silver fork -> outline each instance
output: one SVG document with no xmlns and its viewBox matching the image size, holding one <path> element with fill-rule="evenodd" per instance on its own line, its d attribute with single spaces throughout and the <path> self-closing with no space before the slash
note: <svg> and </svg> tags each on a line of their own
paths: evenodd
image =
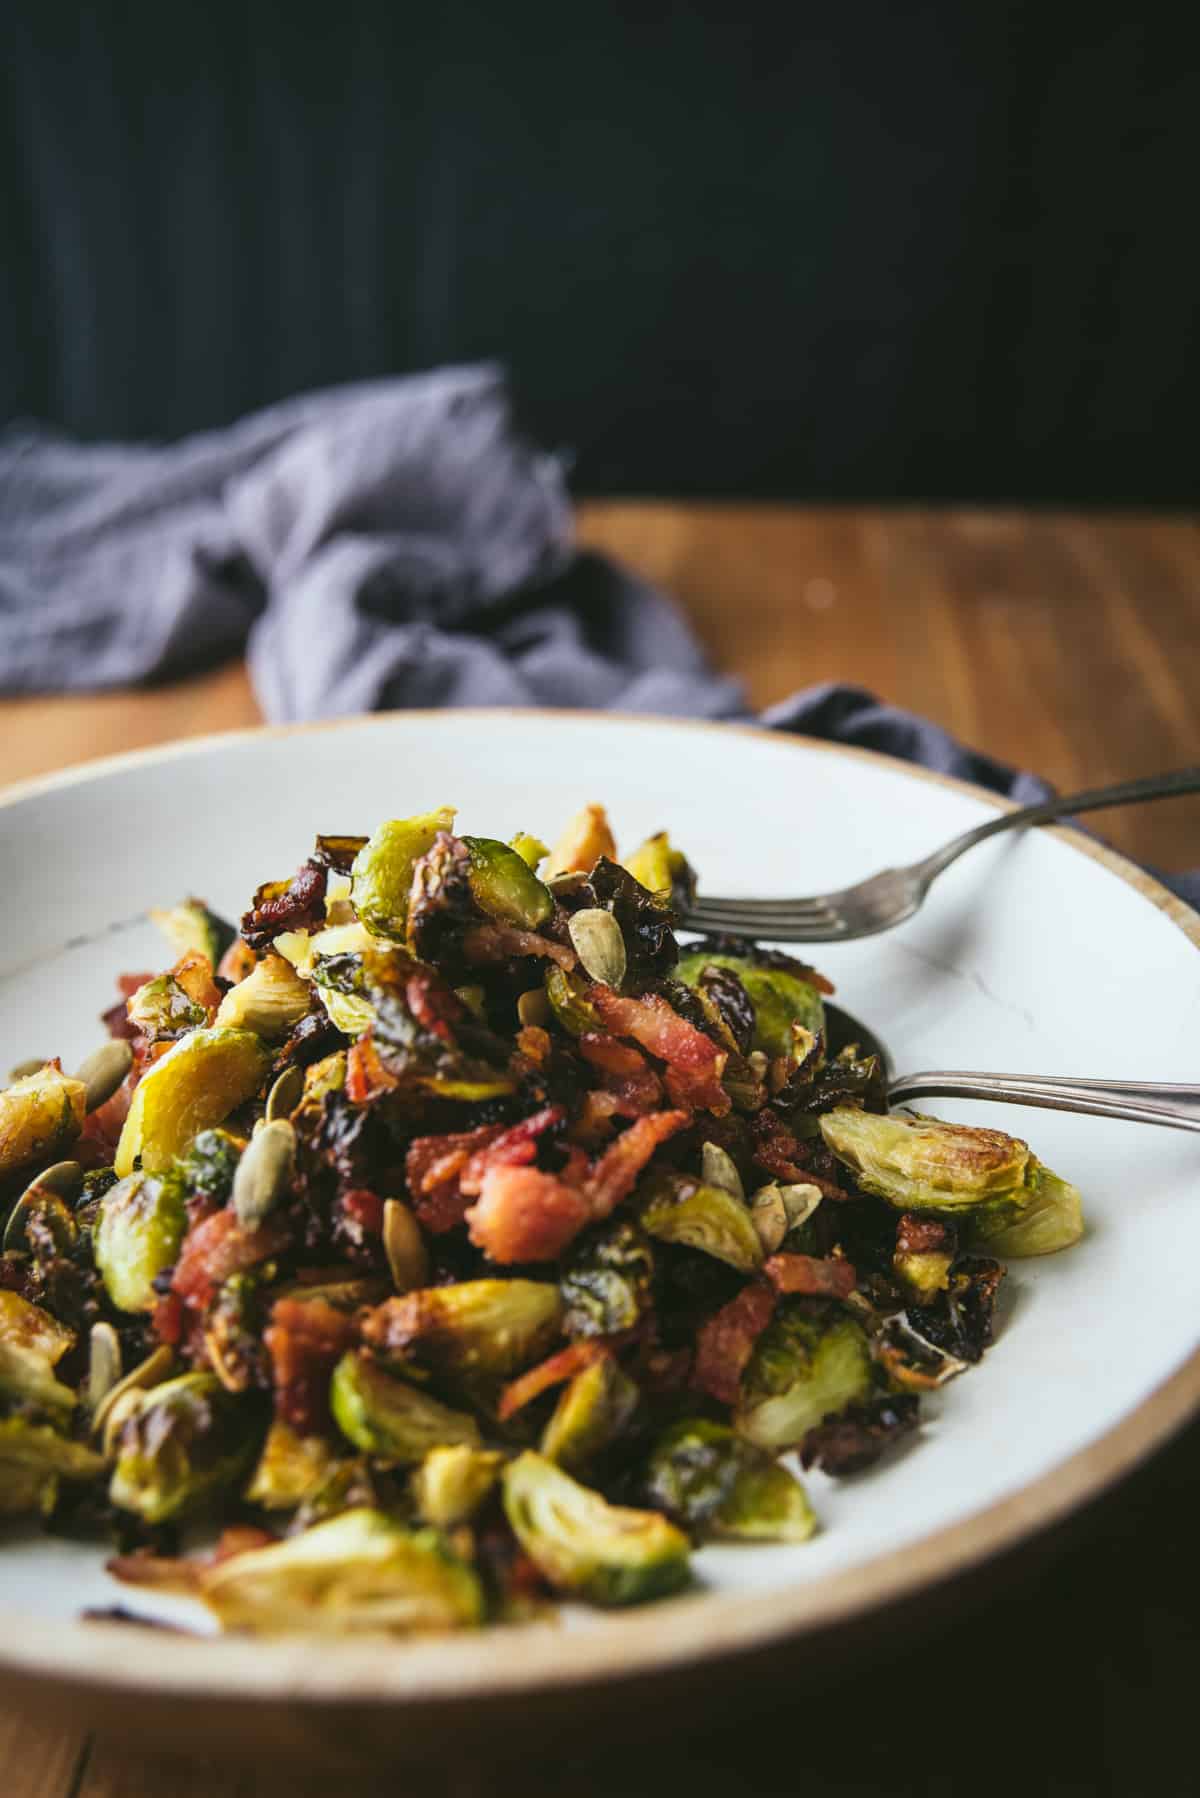
<svg viewBox="0 0 1200 1798">
<path fill-rule="evenodd" d="M 793 942 L 844 941 L 881 932 L 909 919 L 920 908 L 933 881 L 966 851 L 1000 832 L 1037 825 L 1062 817 L 1122 804 L 1200 792 L 1200 766 L 1055 798 L 1000 815 L 959 835 L 926 858 L 907 867 L 885 870 L 851 887 L 824 895 L 790 899 L 749 899 L 706 896 L 698 899 L 685 918 L 683 928 Z"/>
</svg>

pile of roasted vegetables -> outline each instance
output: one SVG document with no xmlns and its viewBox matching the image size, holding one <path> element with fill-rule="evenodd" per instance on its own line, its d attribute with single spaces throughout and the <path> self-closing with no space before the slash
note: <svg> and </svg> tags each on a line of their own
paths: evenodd
<svg viewBox="0 0 1200 1798">
<path fill-rule="evenodd" d="M 557 1593 L 604 1605 L 635 1603 L 683 1588 L 693 1545 L 717 1538 L 800 1543 L 816 1526 L 809 1497 L 784 1452 L 838 1477 L 858 1473 L 917 1426 L 921 1397 L 979 1359 L 990 1340 L 1002 1256 L 1045 1253 L 1074 1243 L 1082 1229 L 1079 1195 L 1007 1134 L 887 1112 L 880 1066 L 853 1048 L 827 1053 L 822 976 L 790 957 L 734 940 L 677 943 L 673 927 L 694 888 L 693 870 L 663 834 L 620 861 L 603 810 L 587 807 L 556 845 L 456 835 L 451 810 L 385 823 L 368 839 L 322 837 L 297 874 L 259 888 L 237 934 L 195 900 L 157 917 L 173 947 L 169 971 L 124 977 L 106 1041 L 73 1077 L 53 1059 L 17 1069 L 0 1102 L 0 1512 L 114 1540 L 122 1580 L 199 1596 L 226 1627 L 254 1630 L 448 1629 L 535 1614 Z M 216 1549 L 180 1554 L 180 1525 L 220 1524 Z"/>
</svg>

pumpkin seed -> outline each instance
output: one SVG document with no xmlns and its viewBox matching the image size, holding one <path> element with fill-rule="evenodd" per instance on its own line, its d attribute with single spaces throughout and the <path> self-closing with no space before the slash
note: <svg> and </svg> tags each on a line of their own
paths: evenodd
<svg viewBox="0 0 1200 1798">
<path fill-rule="evenodd" d="M 92 1434 L 103 1438 L 103 1451 L 107 1457 L 111 1454 L 117 1432 L 134 1405 L 125 1405 L 124 1400 L 134 1399 L 134 1395 L 164 1382 L 174 1371 L 175 1355 L 169 1346 L 161 1345 L 110 1388 L 98 1405 L 92 1420 Z"/>
<path fill-rule="evenodd" d="M 575 913 L 569 920 L 568 928 L 572 943 L 583 967 L 593 979 L 618 989 L 624 979 L 627 966 L 626 948 L 620 928 L 612 914 L 600 908 L 587 908 Z"/>
<path fill-rule="evenodd" d="M 94 1414 L 108 1394 L 121 1381 L 122 1357 L 119 1338 L 112 1324 L 102 1321 L 93 1325 L 90 1334 L 90 1348 L 87 1387 L 87 1405 Z"/>
<path fill-rule="evenodd" d="M 804 1223 L 815 1211 L 821 1202 L 822 1194 L 818 1187 L 810 1183 L 786 1184 L 770 1183 L 757 1190 L 751 1201 L 751 1218 L 765 1254 L 771 1255 L 779 1248 L 789 1231 Z"/>
<path fill-rule="evenodd" d="M 396 1292 L 403 1293 L 421 1287 L 427 1279 L 429 1270 L 428 1255 L 419 1224 L 409 1207 L 402 1200 L 390 1199 L 385 1202 L 383 1220 L 383 1243 Z"/>
<path fill-rule="evenodd" d="M 277 1205 L 289 1186 L 294 1164 L 296 1140 L 294 1128 L 287 1119 L 277 1118 L 264 1126 L 252 1139 L 239 1162 L 233 1181 L 232 1204 L 239 1222 L 246 1229 L 256 1229 Z"/>
<path fill-rule="evenodd" d="M 46 1064 L 47 1058 L 37 1057 L 32 1057 L 20 1062 L 11 1068 L 9 1075 L 10 1081 L 17 1081 L 28 1077 L 39 1072 Z"/>
<path fill-rule="evenodd" d="M 265 1118 L 268 1123 L 289 1117 L 302 1098 L 304 1087 L 304 1070 L 294 1062 L 280 1074 L 271 1087 L 266 1101 Z"/>
<path fill-rule="evenodd" d="M 702 1146 L 701 1177 L 704 1184 L 718 1187 L 729 1192 L 739 1199 L 744 1199 L 744 1187 L 736 1166 L 729 1154 L 717 1144 L 707 1142 Z"/>
<path fill-rule="evenodd" d="M 33 1215 L 40 1215 L 48 1228 L 60 1253 L 68 1252 L 78 1238 L 78 1227 L 68 1207 L 82 1190 L 83 1170 L 78 1162 L 65 1161 L 53 1165 L 35 1177 L 18 1198 L 11 1211 L 5 1228 L 2 1247 L 4 1251 L 24 1251 L 28 1246 L 28 1225 Z"/>
<path fill-rule="evenodd" d="M 91 1114 L 116 1093 L 129 1073 L 133 1063 L 132 1047 L 127 1040 L 113 1039 L 103 1044 L 84 1060 L 77 1071 L 76 1078 L 85 1085 L 85 1112 Z"/>
<path fill-rule="evenodd" d="M 519 1021 L 523 1027 L 544 1027 L 550 1022 L 552 1015 L 549 1001 L 544 988 L 538 987 L 528 990 L 520 995 L 517 1002 L 517 1010 Z"/>
</svg>

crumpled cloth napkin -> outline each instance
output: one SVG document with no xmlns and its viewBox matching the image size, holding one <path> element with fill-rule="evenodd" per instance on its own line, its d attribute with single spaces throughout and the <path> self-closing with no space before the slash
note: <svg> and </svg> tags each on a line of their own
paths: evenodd
<svg viewBox="0 0 1200 1798">
<path fill-rule="evenodd" d="M 352 385 L 288 400 L 223 429 L 168 445 L 80 445 L 33 426 L 15 426 L 0 438 L 0 692 L 92 690 L 195 672 L 246 647 L 257 697 L 271 720 L 308 720 L 397 707 L 472 705 L 591 707 L 724 719 L 749 716 L 738 683 L 713 672 L 680 614 L 663 595 L 601 556 L 575 550 L 562 459 L 534 449 L 514 428 L 504 372 L 489 363 Z M 1043 781 L 964 748 L 938 727 L 847 685 L 804 690 L 762 716 L 768 726 L 877 749 L 1029 802 L 1049 792 Z M 1199 875 L 1172 879 L 1175 889 L 1200 900 Z"/>
</svg>

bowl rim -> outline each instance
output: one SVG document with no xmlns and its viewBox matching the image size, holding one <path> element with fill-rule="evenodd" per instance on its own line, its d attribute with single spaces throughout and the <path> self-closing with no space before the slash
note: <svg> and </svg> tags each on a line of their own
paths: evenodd
<svg viewBox="0 0 1200 1798">
<path fill-rule="evenodd" d="M 307 1704 L 456 1705 L 664 1673 L 837 1628 L 925 1589 L 940 1586 L 1048 1529 L 1132 1471 L 1200 1409 L 1200 1347 L 1130 1413 L 1093 1442 L 1014 1492 L 912 1543 L 795 1587 L 743 1596 L 686 1595 L 663 1605 L 602 1617 L 587 1629 L 567 1630 L 546 1623 L 521 1626 L 519 1653 L 496 1654 L 496 1644 L 513 1638 L 494 1629 L 460 1636 L 391 1641 L 382 1654 L 379 1636 L 322 1641 L 322 1654 L 312 1654 L 313 1638 L 189 1637 L 105 1621 L 49 1619 L 1 1607 L 0 1674 L 87 1687 L 97 1694 L 129 1691 L 251 1705 L 280 1699 Z M 471 707 L 411 710 L 211 733 L 96 759 L 12 784 L 0 791 L 0 814 L 27 800 L 143 766 L 193 756 L 240 742 L 393 724 L 397 719 L 566 720 L 617 730 L 632 725 L 733 734 L 853 759 L 960 793 L 1000 811 L 1017 809 L 1015 802 L 974 783 L 869 749 L 743 723 L 561 708 Z M 1200 949 L 1200 914 L 1126 857 L 1096 839 L 1065 826 L 1043 826 L 1058 839 L 1099 864 L 1159 909 Z"/>
</svg>

